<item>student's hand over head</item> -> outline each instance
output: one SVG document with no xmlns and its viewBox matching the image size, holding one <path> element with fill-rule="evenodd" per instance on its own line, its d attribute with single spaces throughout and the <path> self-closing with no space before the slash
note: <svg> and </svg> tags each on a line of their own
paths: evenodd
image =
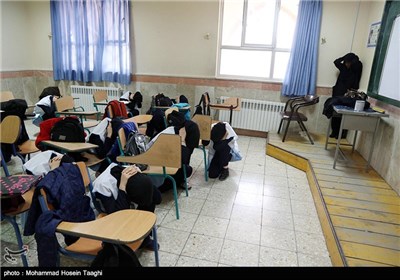
<svg viewBox="0 0 400 280">
<path fill-rule="evenodd" d="M 49 161 L 50 170 L 54 170 L 54 169 L 59 167 L 61 163 L 61 158 L 62 160 L 63 155 L 59 155 L 55 157 L 54 157 L 51 159 Z"/>
<path fill-rule="evenodd" d="M 181 138 L 182 145 L 186 145 L 185 138 L 186 140 L 186 131 L 185 127 L 183 127 L 179 130 L 179 134 Z"/>
<path fill-rule="evenodd" d="M 111 122 L 108 122 L 107 129 L 107 137 L 110 138 L 112 137 L 112 133 L 113 133 Z"/>
<path fill-rule="evenodd" d="M 140 169 L 135 165 L 133 165 L 125 168 L 121 173 L 121 178 L 119 188 L 124 191 L 126 190 L 126 186 L 129 178 L 133 176 L 138 173 L 141 173 Z"/>
</svg>

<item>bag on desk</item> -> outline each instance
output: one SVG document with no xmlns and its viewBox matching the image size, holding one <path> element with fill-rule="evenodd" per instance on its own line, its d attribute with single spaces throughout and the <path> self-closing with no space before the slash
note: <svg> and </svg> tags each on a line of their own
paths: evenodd
<svg viewBox="0 0 400 280">
<path fill-rule="evenodd" d="M 51 137 L 50 137 L 52 141 L 65 142 L 78 142 L 85 143 L 85 134 L 83 126 L 77 118 L 69 117 L 65 117 L 64 119 L 57 122 L 51 129 Z"/>
<path fill-rule="evenodd" d="M 1 186 L 1 193 L 2 197 L 6 197 L 1 199 L 1 209 L 2 213 L 6 213 L 16 211 L 19 205 L 25 202 L 25 199 L 21 196 L 31 188 L 37 185 L 40 180 L 41 180 L 42 176 L 24 175 L 16 176 L 2 177 L 0 182 Z"/>
</svg>

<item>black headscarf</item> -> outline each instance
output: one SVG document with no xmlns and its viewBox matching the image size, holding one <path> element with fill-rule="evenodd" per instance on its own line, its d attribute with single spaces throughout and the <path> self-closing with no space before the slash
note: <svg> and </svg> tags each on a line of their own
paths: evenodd
<svg viewBox="0 0 400 280">
<path fill-rule="evenodd" d="M 129 178 L 127 182 L 126 188 L 126 192 L 130 200 L 131 201 L 139 205 L 151 205 L 153 201 L 153 185 L 151 179 L 146 175 L 141 173 L 137 173 Z M 111 175 L 117 179 L 117 186 L 119 186 L 121 178 L 121 174 L 124 167 L 118 166 L 114 166 L 110 171 Z"/>
</svg>

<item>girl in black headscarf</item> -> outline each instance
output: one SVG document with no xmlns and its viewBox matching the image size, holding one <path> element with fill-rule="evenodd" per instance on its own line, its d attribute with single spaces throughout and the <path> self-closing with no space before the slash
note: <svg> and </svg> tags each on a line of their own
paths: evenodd
<svg viewBox="0 0 400 280">
<path fill-rule="evenodd" d="M 345 56 L 338 58 L 334 61 L 335 66 L 340 70 L 336 83 L 333 87 L 332 92 L 332 97 L 343 97 L 348 90 L 358 90 L 362 72 L 362 64 L 357 55 L 353 53 L 347 53 Z M 341 120 L 341 115 L 336 117 L 332 118 L 331 124 L 332 132 L 330 137 L 337 138 L 339 133 L 340 126 Z M 347 130 L 343 130 L 342 137 L 344 139 L 347 135 Z"/>
</svg>

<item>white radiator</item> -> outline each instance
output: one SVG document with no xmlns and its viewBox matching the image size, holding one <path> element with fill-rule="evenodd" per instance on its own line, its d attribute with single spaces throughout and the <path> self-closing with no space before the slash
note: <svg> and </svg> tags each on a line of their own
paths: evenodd
<svg viewBox="0 0 400 280">
<path fill-rule="evenodd" d="M 100 90 L 106 90 L 108 95 L 108 101 L 114 100 L 118 100 L 122 93 L 120 89 L 111 87 L 103 87 L 87 86 L 83 86 L 71 85 L 70 88 L 72 97 L 78 98 L 75 102 L 75 106 L 82 106 L 85 111 L 92 111 L 96 109 L 93 105 L 94 100 L 93 99 L 93 92 Z M 104 111 L 105 106 L 98 106 L 100 112 Z"/>
<path fill-rule="evenodd" d="M 241 98 L 241 111 L 233 111 L 232 116 L 232 122 L 231 127 L 258 131 L 271 132 L 277 132 L 281 118 L 280 112 L 284 111 L 285 103 L 259 100 L 247 99 Z M 230 110 L 219 110 L 219 120 L 229 122 Z M 220 98 L 222 102 L 229 97 L 223 97 Z"/>
</svg>

